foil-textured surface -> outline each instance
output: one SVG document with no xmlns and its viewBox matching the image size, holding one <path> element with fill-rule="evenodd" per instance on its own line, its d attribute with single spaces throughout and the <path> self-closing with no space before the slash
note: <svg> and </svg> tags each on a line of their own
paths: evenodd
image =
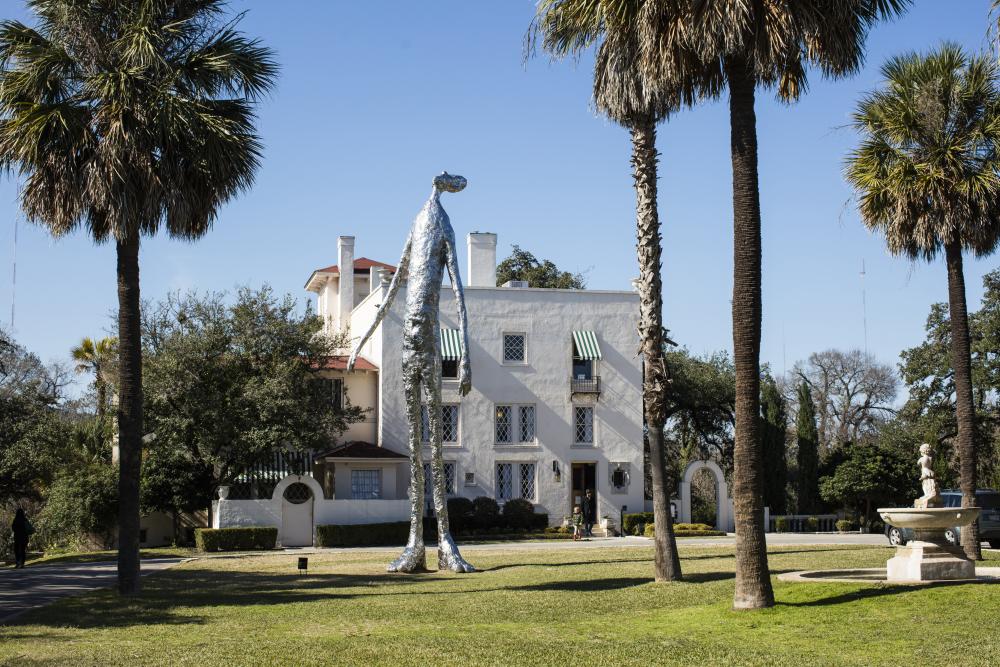
<svg viewBox="0 0 1000 667">
<path fill-rule="evenodd" d="M 426 394 L 431 454 L 432 497 L 438 524 L 438 567 L 457 572 L 471 572 L 475 569 L 462 557 L 449 529 L 442 447 L 441 386 L 441 362 L 439 320 L 439 298 L 444 272 L 448 272 L 455 297 L 462 348 L 459 364 L 459 393 L 464 396 L 471 389 L 471 370 L 468 355 L 467 317 L 454 234 L 449 218 L 440 202 L 441 192 L 459 192 L 468 184 L 465 178 L 445 172 L 433 178 L 433 191 L 413 223 L 396 272 L 375 318 L 365 335 L 359 340 L 347 366 L 351 370 L 362 347 L 388 313 L 403 280 L 407 281 L 402 348 L 403 382 L 405 395 L 410 461 L 410 488 L 411 510 L 409 539 L 403 553 L 387 566 L 390 572 L 411 572 L 427 568 L 422 522 L 425 486 L 421 431 L 421 414 L 422 394 Z"/>
</svg>

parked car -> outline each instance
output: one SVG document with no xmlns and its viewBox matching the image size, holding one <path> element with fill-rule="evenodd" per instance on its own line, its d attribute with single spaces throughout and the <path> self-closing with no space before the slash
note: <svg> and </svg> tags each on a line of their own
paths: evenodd
<svg viewBox="0 0 1000 667">
<path fill-rule="evenodd" d="M 992 548 L 1000 549 L 1000 492 L 989 489 L 976 491 L 976 505 L 982 509 L 979 520 L 979 532 L 981 539 L 988 542 Z M 898 546 L 904 545 L 913 539 L 913 530 L 909 528 L 904 528 L 893 526 L 887 523 L 885 527 L 885 533 L 891 545 Z M 962 493 L 957 490 L 946 490 L 941 492 L 945 507 L 961 507 Z M 957 545 L 960 541 L 960 527 L 946 529 L 945 536 L 949 543 Z"/>
</svg>

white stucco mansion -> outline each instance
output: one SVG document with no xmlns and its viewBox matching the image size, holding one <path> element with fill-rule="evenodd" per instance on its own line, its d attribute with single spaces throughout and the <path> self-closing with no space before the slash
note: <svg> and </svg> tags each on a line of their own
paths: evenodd
<svg viewBox="0 0 1000 667">
<path fill-rule="evenodd" d="M 460 398 L 457 389 L 457 360 L 460 352 L 454 296 L 446 284 L 441 291 L 441 341 L 443 361 L 443 417 L 448 494 L 468 497 L 489 496 L 502 503 L 511 498 L 527 498 L 557 526 L 589 487 L 596 493 L 599 517 L 607 516 L 616 527 L 623 505 L 634 511 L 644 509 L 641 367 L 637 341 L 638 295 L 633 291 L 537 289 L 516 282 L 496 287 L 496 234 L 468 234 L 468 266 L 464 274 L 472 374 L 472 393 Z M 405 294 L 400 293 L 389 314 L 364 348 L 353 373 L 346 372 L 346 356 L 329 359 L 323 372 L 333 397 L 369 409 L 367 420 L 352 424 L 332 451 L 318 453 L 296 470 L 263 471 L 272 477 L 267 493 L 217 501 L 212 511 L 214 526 L 277 525 L 284 545 L 311 544 L 315 525 L 405 521 L 409 517 L 407 435 L 402 381 L 401 338 Z M 317 311 L 330 331 L 348 329 L 355 337 L 368 328 L 385 296 L 394 266 L 354 255 L 354 237 L 338 238 L 338 264 L 313 271 L 304 287 L 317 295 Z"/>
</svg>

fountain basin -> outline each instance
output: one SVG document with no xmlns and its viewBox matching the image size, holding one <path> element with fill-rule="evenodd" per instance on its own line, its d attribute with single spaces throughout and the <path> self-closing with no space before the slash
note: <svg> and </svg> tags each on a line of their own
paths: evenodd
<svg viewBox="0 0 1000 667">
<path fill-rule="evenodd" d="M 892 526 L 913 529 L 914 539 L 902 546 L 897 547 L 895 556 L 887 561 L 886 579 L 890 582 L 910 582 L 971 580 L 976 578 L 975 564 L 967 558 L 962 548 L 949 544 L 944 535 L 947 528 L 968 526 L 979 517 L 982 508 L 879 508 L 878 512 L 885 522 Z"/>
<path fill-rule="evenodd" d="M 892 526 L 916 529 L 942 529 L 954 527 L 961 527 L 969 525 L 979 517 L 982 508 L 929 508 L 925 509 L 913 508 L 879 508 L 877 511 L 884 521 Z"/>
</svg>

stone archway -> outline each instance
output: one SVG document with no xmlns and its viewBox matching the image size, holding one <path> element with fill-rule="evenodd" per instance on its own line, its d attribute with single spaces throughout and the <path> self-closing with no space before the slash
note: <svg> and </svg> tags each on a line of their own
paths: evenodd
<svg viewBox="0 0 1000 667">
<path fill-rule="evenodd" d="M 271 500 L 280 508 L 279 514 L 281 521 L 279 528 L 279 542 L 284 546 L 312 546 L 314 535 L 314 507 L 316 500 L 323 498 L 322 486 L 311 476 L 297 475 L 289 475 L 276 484 Z"/>
<path fill-rule="evenodd" d="M 696 460 L 687 465 L 683 473 L 680 485 L 680 495 L 679 522 L 686 523 L 691 523 L 691 483 L 695 473 L 706 468 L 713 476 L 715 480 L 717 509 L 716 516 L 716 529 L 730 532 L 734 531 L 733 518 L 733 505 L 723 471 L 716 462 L 709 460 Z"/>
</svg>

